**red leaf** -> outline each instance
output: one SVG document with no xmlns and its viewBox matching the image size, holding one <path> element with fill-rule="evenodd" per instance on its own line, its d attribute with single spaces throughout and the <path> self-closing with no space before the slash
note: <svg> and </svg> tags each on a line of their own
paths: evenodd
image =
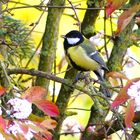
<svg viewBox="0 0 140 140">
<path fill-rule="evenodd" d="M 107 0 L 107 1 L 106 11 L 107 17 L 111 15 L 115 10 L 119 8 L 127 2 L 127 0 Z"/>
<path fill-rule="evenodd" d="M 52 102 L 47 100 L 41 100 L 37 102 L 35 102 L 35 104 L 36 106 L 45 113 L 50 116 L 55 117 L 59 115 L 59 111 L 57 106 Z"/>
<path fill-rule="evenodd" d="M 0 129 L 1 127 L 4 131 L 6 128 L 6 123 L 2 116 L 0 116 Z"/>
<path fill-rule="evenodd" d="M 125 102 L 129 99 L 129 96 L 128 96 L 126 88 L 125 87 L 121 89 L 120 92 L 111 105 L 111 108 L 113 108 L 117 107 L 121 104 Z"/>
<path fill-rule="evenodd" d="M 115 99 L 111 105 L 111 108 L 113 108 L 117 107 L 121 104 L 125 102 L 129 99 L 129 97 L 127 93 L 128 88 L 134 83 L 132 82 L 136 82 L 140 80 L 140 78 L 134 78 L 136 79 L 128 80 L 127 82 L 125 86 L 126 87 L 123 87 L 120 91 L 118 95 Z"/>
<path fill-rule="evenodd" d="M 0 96 L 4 94 L 5 92 L 6 94 L 6 88 L 5 88 L 1 86 L 0 87 Z"/>
<path fill-rule="evenodd" d="M 25 94 L 21 96 L 26 99 L 30 102 L 32 103 L 37 102 L 41 100 L 45 99 L 45 98 L 47 94 L 47 93 L 46 89 L 39 86 L 36 86 L 32 87 L 25 91 L 27 92 L 23 93 Z"/>
<path fill-rule="evenodd" d="M 123 31 L 130 22 L 135 15 L 140 9 L 140 4 L 136 4 L 138 5 L 135 5 L 122 13 L 119 17 L 118 20 L 117 28 L 116 35 L 117 35 Z"/>
<path fill-rule="evenodd" d="M 135 101 L 134 100 L 130 100 L 130 102 L 128 104 L 125 114 L 125 124 L 127 128 L 132 128 L 132 124 L 135 112 L 134 113 L 135 109 Z"/>
</svg>

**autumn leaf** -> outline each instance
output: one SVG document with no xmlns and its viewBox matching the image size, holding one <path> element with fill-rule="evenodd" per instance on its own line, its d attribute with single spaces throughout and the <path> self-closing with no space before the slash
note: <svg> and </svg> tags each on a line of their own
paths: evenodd
<svg viewBox="0 0 140 140">
<path fill-rule="evenodd" d="M 128 88 L 134 83 L 132 82 L 136 82 L 140 80 L 140 78 L 134 78 L 136 79 L 128 80 L 126 84 L 120 91 L 118 95 L 114 100 L 111 105 L 111 108 L 113 108 L 117 107 L 121 104 L 125 102 L 130 98 L 128 94 L 127 93 Z"/>
<path fill-rule="evenodd" d="M 37 102 L 35 102 L 35 105 L 46 114 L 52 117 L 55 117 L 59 115 L 59 111 L 57 106 L 52 102 L 47 100 L 41 100 Z"/>
<path fill-rule="evenodd" d="M 0 96 L 4 94 L 5 92 L 6 94 L 6 88 L 5 88 L 1 86 L 0 87 Z"/>
<path fill-rule="evenodd" d="M 124 5 L 127 1 L 128 0 L 107 0 L 106 11 L 107 17 L 108 17 L 117 9 Z"/>
<path fill-rule="evenodd" d="M 120 92 L 113 102 L 112 101 L 111 108 L 113 108 L 120 106 L 119 105 L 125 102 L 129 99 L 129 97 L 127 93 L 127 89 L 125 87 L 121 89 Z"/>
<path fill-rule="evenodd" d="M 125 124 L 127 128 L 132 128 L 132 124 L 135 112 L 134 113 L 135 109 L 135 101 L 134 100 L 130 100 L 126 109 L 125 116 Z"/>
<path fill-rule="evenodd" d="M 54 129 L 56 127 L 57 123 L 55 120 L 51 119 L 47 119 L 43 121 L 39 124 L 41 125 L 48 129 Z"/>
<path fill-rule="evenodd" d="M 117 78 L 124 79 L 128 80 L 128 78 L 122 73 L 113 71 L 106 74 L 107 77 Z"/>
<path fill-rule="evenodd" d="M 117 35 L 123 31 L 130 22 L 135 15 L 140 9 L 140 4 L 137 4 L 135 5 L 122 13 L 119 17 L 118 19 L 117 28 L 116 35 Z"/>
<path fill-rule="evenodd" d="M 127 93 L 127 91 L 130 86 L 132 82 L 133 81 L 128 81 L 125 86 L 125 87 L 122 88 L 119 93 L 117 97 L 116 97 L 111 105 L 111 108 L 113 108 L 117 107 L 121 104 L 125 102 L 129 99 L 129 97 Z"/>
<path fill-rule="evenodd" d="M 45 99 L 45 98 L 47 94 L 47 93 L 46 89 L 39 86 L 36 86 L 32 87 L 27 90 L 26 91 L 22 96 L 22 98 L 24 98 L 28 100 L 28 101 L 32 103 L 37 102 L 41 100 Z"/>
<path fill-rule="evenodd" d="M 0 128 L 4 130 L 6 129 L 6 121 L 2 118 L 4 117 L 0 116 Z"/>
</svg>

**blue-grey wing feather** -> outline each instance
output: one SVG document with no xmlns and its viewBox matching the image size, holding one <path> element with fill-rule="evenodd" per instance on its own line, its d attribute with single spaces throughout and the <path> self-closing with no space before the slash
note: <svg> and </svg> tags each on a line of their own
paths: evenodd
<svg viewBox="0 0 140 140">
<path fill-rule="evenodd" d="M 86 51 L 87 55 L 92 59 L 96 61 L 96 62 L 100 64 L 101 68 L 105 70 L 109 70 L 108 69 L 104 61 L 97 50 L 95 48 L 91 42 L 88 41 L 90 40 L 85 39 L 85 41 L 81 44 L 81 48 L 82 46 Z"/>
<path fill-rule="evenodd" d="M 95 51 L 89 54 L 90 58 L 94 60 L 98 63 L 100 64 L 101 68 L 106 69 L 104 70 L 108 70 L 108 69 L 104 61 L 100 55 L 98 51 Z"/>
</svg>

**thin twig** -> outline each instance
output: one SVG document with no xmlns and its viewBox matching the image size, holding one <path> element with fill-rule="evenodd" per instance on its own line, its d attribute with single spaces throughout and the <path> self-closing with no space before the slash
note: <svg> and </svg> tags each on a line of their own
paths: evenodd
<svg viewBox="0 0 140 140">
<path fill-rule="evenodd" d="M 4 74 L 7 81 L 10 86 L 11 83 L 9 79 L 9 77 L 6 70 L 5 64 L 1 61 L 0 60 L 0 64 Z"/>
<path fill-rule="evenodd" d="M 89 109 L 77 108 L 67 108 L 67 110 L 75 110 L 88 111 L 92 111 Z"/>
<path fill-rule="evenodd" d="M 66 9 L 64 8 L 70 9 L 74 9 L 70 6 L 55 6 L 47 5 L 49 6 L 37 5 L 29 5 L 27 6 L 21 6 L 7 9 L 2 10 L 0 13 L 1 14 L 5 12 L 8 12 L 8 10 L 16 10 L 20 9 L 18 10 L 25 8 L 41 8 L 41 9 L 43 11 L 47 11 L 43 9 L 42 8 L 62 8 Z M 105 10 L 105 8 L 99 8 L 101 7 L 95 8 L 83 8 L 75 7 L 76 10 Z M 117 9 L 120 10 L 128 10 L 128 8 L 120 8 L 122 9 Z"/>
<path fill-rule="evenodd" d="M 56 87 L 56 83 L 57 82 L 53 81 L 53 91 L 52 98 L 52 102 L 55 102 L 55 93 Z M 55 56 L 54 65 L 54 73 L 56 76 L 56 58 Z"/>
<path fill-rule="evenodd" d="M 107 60 L 109 59 L 107 47 L 106 36 L 105 34 L 104 37 L 104 43 L 105 41 L 104 46 L 106 54 Z M 104 10 L 104 32 L 106 35 L 106 18 L 107 18 L 106 14 L 106 10 Z"/>
<path fill-rule="evenodd" d="M 43 11 L 36 22 L 33 24 L 35 24 L 28 34 L 27 34 L 23 40 L 24 41 L 28 38 L 29 34 L 30 36 L 31 34 L 39 23 L 45 12 L 46 11 Z"/>
<path fill-rule="evenodd" d="M 75 14 L 76 18 L 78 22 L 79 30 L 81 33 L 81 23 L 77 13 L 75 7 L 70 0 L 67 0 L 72 7 L 73 10 Z"/>
<path fill-rule="evenodd" d="M 140 62 L 134 58 L 130 56 L 130 58 L 140 65 Z"/>
<path fill-rule="evenodd" d="M 24 68 L 27 68 L 33 58 L 38 50 L 42 42 L 42 39 L 41 39 L 38 45 L 35 50 L 26 64 Z M 18 79 L 18 81 L 22 78 L 23 74 L 22 73 Z"/>
</svg>

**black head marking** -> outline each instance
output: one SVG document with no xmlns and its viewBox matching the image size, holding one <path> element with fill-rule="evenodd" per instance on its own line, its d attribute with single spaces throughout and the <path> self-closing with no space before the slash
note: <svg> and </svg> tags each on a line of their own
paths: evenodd
<svg viewBox="0 0 140 140">
<path fill-rule="evenodd" d="M 76 30 L 73 30 L 71 31 L 64 36 L 64 48 L 66 49 L 70 47 L 78 45 L 84 41 L 84 37 L 83 36 L 80 32 Z M 77 43 L 73 44 L 73 43 L 68 42 L 68 39 L 77 39 L 78 40 Z"/>
<path fill-rule="evenodd" d="M 77 38 L 77 37 L 82 39 L 83 38 L 82 34 L 78 31 L 77 30 L 73 30 L 71 31 L 65 35 L 66 39 L 67 37 L 70 38 Z"/>
</svg>

